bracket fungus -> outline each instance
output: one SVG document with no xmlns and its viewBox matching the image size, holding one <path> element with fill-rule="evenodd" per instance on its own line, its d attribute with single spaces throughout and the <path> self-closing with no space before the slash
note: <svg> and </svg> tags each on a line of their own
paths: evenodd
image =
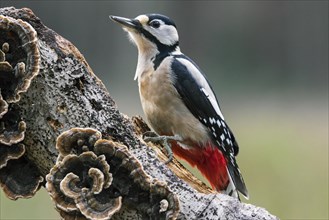
<svg viewBox="0 0 329 220">
<path fill-rule="evenodd" d="M 8 115 L 7 113 L 0 122 L 0 132 L 1 130 L 0 137 L 0 143 L 2 144 L 9 145 L 16 144 L 22 141 L 24 138 L 26 127 L 26 125 L 24 121 L 19 121 L 11 120 L 13 119 L 9 116 L 12 116 L 11 111 Z"/>
<path fill-rule="evenodd" d="M 56 148 L 59 152 L 59 155 L 57 161 L 61 161 L 64 157 L 70 154 L 80 154 L 83 152 L 88 151 L 92 151 L 94 145 L 96 141 L 102 137 L 102 134 L 98 131 L 94 129 L 88 128 L 84 129 L 80 128 L 73 128 L 69 130 L 64 132 L 59 136 L 58 137 L 56 143 Z"/>
<path fill-rule="evenodd" d="M 9 103 L 19 102 L 20 98 L 20 93 L 26 92 L 30 85 L 32 79 L 39 73 L 40 63 L 40 55 L 37 42 L 37 34 L 33 27 L 20 19 L 16 19 L 9 17 L 0 15 L 0 30 L 1 36 L 0 43 L 1 47 L 0 58 L 0 86 L 4 99 Z M 16 70 L 19 74 L 15 73 Z"/>
<path fill-rule="evenodd" d="M 7 197 L 13 200 L 20 198 L 29 198 L 33 197 L 40 187 L 44 179 L 39 173 L 36 167 L 32 164 L 28 163 L 24 157 L 20 157 L 19 159 L 13 160 L 9 160 L 6 166 L 0 169 L 0 185 Z"/>
<path fill-rule="evenodd" d="M 16 144 L 11 146 L 7 146 L 2 144 L 0 144 L 0 169 L 6 166 L 8 161 L 12 159 L 17 159 L 21 157 L 25 152 L 25 147 L 24 145 L 20 143 L 21 144 Z"/>
<path fill-rule="evenodd" d="M 21 110 L 18 104 L 20 100 L 20 94 L 27 91 L 33 78 L 38 74 L 40 66 L 40 55 L 37 43 L 37 33 L 31 25 L 19 19 L 15 19 L 11 17 L 0 15 L 0 32 L 1 36 L 0 41 L 0 185 L 8 198 L 15 200 L 18 198 L 29 198 L 33 196 L 39 188 L 40 184 L 43 180 L 35 166 L 26 160 L 23 156 L 26 150 L 25 146 L 22 142 L 25 136 L 26 124 L 22 119 Z"/>
<path fill-rule="evenodd" d="M 0 91 L 0 119 L 1 119 L 3 115 L 7 113 L 8 109 L 8 104 L 5 100 L 4 101 L 2 96 L 1 93 L 1 89 Z M 1 130 L 1 126 L 0 128 Z"/>
<path fill-rule="evenodd" d="M 101 139 L 101 133 L 96 130 L 89 128 L 84 129 L 80 128 L 74 128 L 70 130 L 62 133 L 57 139 L 56 148 L 60 151 L 56 164 L 47 176 L 47 182 L 46 187 L 56 204 L 56 208 L 65 219 L 99 219 L 108 219 L 123 207 L 136 207 L 142 217 L 154 219 L 175 219 L 179 211 L 179 201 L 177 196 L 171 192 L 166 183 L 153 178 L 146 174 L 137 158 L 130 153 L 127 147 L 119 143 L 109 140 Z"/>
<path fill-rule="evenodd" d="M 107 190 L 106 190 L 110 185 L 112 180 L 112 176 L 109 172 L 110 168 L 103 155 L 97 157 L 93 152 L 90 151 L 81 153 L 80 155 L 70 154 L 66 156 L 53 167 L 47 177 L 47 188 L 51 196 L 55 202 L 58 209 L 60 209 L 66 212 L 70 212 L 78 210 L 85 216 L 91 219 L 107 219 L 111 217 L 116 210 L 120 209 L 121 205 L 121 197 L 113 198 L 109 198 L 101 194 L 106 194 Z M 97 199 L 102 198 L 101 201 Z"/>
</svg>

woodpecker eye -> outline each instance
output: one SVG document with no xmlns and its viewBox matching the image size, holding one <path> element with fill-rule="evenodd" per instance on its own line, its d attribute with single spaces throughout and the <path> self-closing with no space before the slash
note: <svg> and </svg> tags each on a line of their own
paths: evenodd
<svg viewBox="0 0 329 220">
<path fill-rule="evenodd" d="M 154 28 L 159 28 L 160 26 L 160 22 L 156 20 L 152 20 L 154 21 L 151 21 L 149 25 Z"/>
</svg>

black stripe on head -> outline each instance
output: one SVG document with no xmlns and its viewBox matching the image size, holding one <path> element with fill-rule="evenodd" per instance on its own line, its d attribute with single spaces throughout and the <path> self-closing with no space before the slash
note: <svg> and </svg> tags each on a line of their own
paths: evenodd
<svg viewBox="0 0 329 220">
<path fill-rule="evenodd" d="M 143 29 L 139 31 L 142 34 L 148 39 L 152 42 L 155 43 L 159 52 L 156 56 L 153 61 L 154 66 L 154 70 L 156 70 L 163 60 L 164 59 L 168 56 L 174 51 L 175 51 L 178 46 L 179 46 L 179 42 L 178 41 L 173 45 L 167 45 L 163 44 L 155 37 L 149 32 L 147 30 Z"/>
<path fill-rule="evenodd" d="M 158 50 L 161 52 L 157 54 L 153 61 L 154 66 L 154 70 L 156 70 L 164 59 L 169 56 L 171 52 L 175 51 L 178 46 L 178 41 L 177 43 L 171 46 L 164 49 L 165 50 Z M 157 48 L 159 49 L 159 47 Z"/>
<path fill-rule="evenodd" d="M 176 25 L 173 20 L 172 21 L 169 17 L 159 14 L 147 14 L 146 17 L 147 15 L 149 19 L 149 23 L 150 22 L 155 19 L 158 19 L 162 21 L 167 25 L 171 25 L 175 27 L 176 27 Z"/>
<path fill-rule="evenodd" d="M 171 45 L 166 45 L 162 43 L 154 36 L 148 31 L 142 28 L 141 27 L 140 31 L 145 37 L 146 38 L 150 40 L 151 42 L 155 43 L 157 47 L 159 52 L 163 52 L 166 51 L 171 52 L 175 50 L 179 43 L 177 41 L 175 44 Z"/>
</svg>

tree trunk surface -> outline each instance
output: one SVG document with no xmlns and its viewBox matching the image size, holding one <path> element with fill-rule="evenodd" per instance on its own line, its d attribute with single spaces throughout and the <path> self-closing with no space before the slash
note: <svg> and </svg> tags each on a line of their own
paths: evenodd
<svg viewBox="0 0 329 220">
<path fill-rule="evenodd" d="M 23 146 L 25 150 L 23 156 L 12 157 L 6 160 L 0 171 L 0 181 L 3 189 L 10 199 L 16 199 L 22 197 L 28 198 L 33 196 L 40 186 L 45 186 L 46 176 L 55 165 L 59 154 L 55 146 L 57 137 L 63 132 L 75 127 L 84 128 L 92 128 L 100 132 L 103 138 L 127 146 L 129 153 L 135 157 L 142 166 L 146 174 L 164 182 L 179 201 L 179 210 L 177 214 L 165 218 L 190 219 L 260 219 L 264 220 L 279 219 L 262 208 L 243 203 L 233 198 L 213 191 L 190 173 L 176 160 L 167 165 L 164 164 L 166 157 L 158 146 L 146 143 L 141 139 L 141 134 L 149 129 L 140 117 L 131 119 L 118 111 L 114 101 L 103 84 L 95 75 L 84 58 L 75 46 L 52 30 L 48 28 L 27 8 L 19 9 L 11 8 L 0 8 L 0 20 L 10 17 L 12 23 L 22 20 L 30 25 L 37 34 L 36 43 L 39 54 L 30 54 L 32 58 L 40 60 L 34 64 L 29 59 L 29 52 L 20 52 L 24 58 L 15 58 L 18 49 L 14 51 L 14 47 L 25 48 L 24 40 L 18 40 L 18 44 L 22 43 L 21 47 L 12 42 L 14 37 L 19 38 L 19 34 L 12 34 L 18 27 L 9 28 L 4 25 L 0 26 L 0 48 L 5 42 L 9 43 L 10 48 L 2 62 L 8 61 L 12 67 L 11 73 L 15 73 L 16 78 L 12 80 L 0 72 L 0 99 L 2 95 L 4 101 L 0 102 L 0 135 L 4 138 L 0 146 L 0 159 L 5 154 L 1 149 L 6 149 Z M 142 213 L 141 208 L 126 204 L 127 199 L 123 196 L 121 209 L 113 215 L 111 219 L 162 219 L 155 216 L 151 217 Z M 30 193 L 19 195 L 7 183 L 14 181 L 29 184 L 33 180 L 24 182 L 25 178 L 24 174 L 35 177 L 32 189 Z M 26 72 L 34 70 L 27 66 L 38 65 L 37 73 L 26 82 L 25 78 L 19 82 L 19 61 L 25 62 Z M 8 138 L 19 136 L 24 136 L 21 141 L 6 142 Z M 20 87 L 25 82 L 24 89 L 19 92 L 11 87 Z M 2 46 L 3 54 L 7 51 L 6 46 Z M 30 38 L 25 44 L 28 45 L 32 42 Z M 13 92 L 16 100 L 11 98 Z M 114 165 L 110 164 L 110 172 Z M 11 86 L 12 81 L 18 82 Z M 14 172 L 20 170 L 20 175 Z M 3 67 L 0 71 L 5 71 L 5 67 Z"/>
</svg>

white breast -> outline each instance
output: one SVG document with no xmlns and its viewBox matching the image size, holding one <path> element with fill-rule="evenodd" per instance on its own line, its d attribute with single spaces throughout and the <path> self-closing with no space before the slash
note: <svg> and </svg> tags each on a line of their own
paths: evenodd
<svg viewBox="0 0 329 220">
<path fill-rule="evenodd" d="M 210 139 L 206 128 L 191 113 L 180 98 L 176 90 L 173 85 L 172 80 L 168 72 L 171 65 L 172 59 L 171 57 L 166 57 L 154 73 L 153 68 L 146 68 L 141 74 L 139 78 L 139 88 L 142 106 L 147 119 L 150 125 L 158 134 L 173 135 L 178 135 L 184 139 L 187 145 L 190 141 L 204 143 Z"/>
</svg>

